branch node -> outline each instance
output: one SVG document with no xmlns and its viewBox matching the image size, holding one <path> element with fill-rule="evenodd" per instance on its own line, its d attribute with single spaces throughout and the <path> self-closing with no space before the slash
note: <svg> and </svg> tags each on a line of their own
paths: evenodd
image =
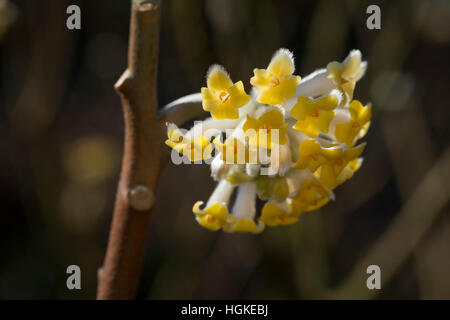
<svg viewBox="0 0 450 320">
<path fill-rule="evenodd" d="M 135 187 L 128 191 L 128 196 L 129 202 L 132 208 L 137 211 L 146 211 L 151 209 L 154 203 L 155 199 L 154 193 L 147 187 L 142 185 L 139 185 Z"/>
<path fill-rule="evenodd" d="M 147 11 L 156 10 L 158 6 L 157 5 L 155 2 L 156 1 L 144 0 L 139 0 L 138 2 L 139 10 L 142 11 Z"/>
<path fill-rule="evenodd" d="M 103 277 L 103 267 L 100 267 L 97 271 L 97 278 L 100 279 Z"/>
<path fill-rule="evenodd" d="M 131 78 L 131 73 L 129 69 L 126 69 L 120 77 L 116 82 L 114 86 L 115 90 L 120 93 L 126 93 L 129 86 L 129 82 Z"/>
</svg>

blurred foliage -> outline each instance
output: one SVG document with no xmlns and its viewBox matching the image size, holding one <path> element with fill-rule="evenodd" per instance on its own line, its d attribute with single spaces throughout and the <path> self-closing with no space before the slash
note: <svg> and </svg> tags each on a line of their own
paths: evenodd
<svg viewBox="0 0 450 320">
<path fill-rule="evenodd" d="M 152 218 L 139 298 L 263 298 L 267 299 L 332 298 L 379 298 L 450 299 L 450 265 L 449 168 L 450 109 L 444 94 L 449 89 L 450 3 L 444 0 L 367 1 L 175 0 L 162 2 L 160 65 L 158 96 L 161 106 L 183 95 L 198 91 L 204 85 L 207 68 L 215 62 L 224 65 L 235 80 L 250 78 L 253 66 L 264 67 L 277 47 L 287 47 L 295 53 L 298 74 L 304 76 L 331 61 L 343 59 L 351 48 L 359 48 L 369 64 L 368 72 L 358 86 L 355 98 L 373 103 L 374 116 L 367 140 L 364 165 L 353 179 L 338 189 L 336 200 L 318 212 L 304 214 L 296 226 L 269 228 L 260 236 L 212 233 L 198 226 L 190 210 L 196 200 L 206 200 L 214 185 L 206 166 L 177 166 L 170 164 L 163 171 Z M 97 271 L 103 259 L 119 173 L 123 130 L 121 104 L 112 86 L 126 66 L 130 2 L 118 0 L 102 1 L 35 0 L 0 1 L 0 60 L 0 195 L 2 202 L 0 232 L 0 298 L 78 299 L 95 297 Z M 383 282 L 382 291 L 368 291 L 365 286 L 367 264 L 380 264 Z M 77 3 L 82 9 L 82 30 L 70 31 L 65 28 L 66 6 Z M 82 291 L 66 290 L 66 266 L 76 264 L 82 268 Z M 366 9 L 369 4 L 379 4 L 382 15 L 382 30 L 368 30 Z M 14 10 L 3 11 L 6 2 Z"/>
</svg>

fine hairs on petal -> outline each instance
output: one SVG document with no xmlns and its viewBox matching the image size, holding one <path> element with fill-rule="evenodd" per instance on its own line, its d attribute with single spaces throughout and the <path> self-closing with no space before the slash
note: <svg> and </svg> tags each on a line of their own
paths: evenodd
<svg viewBox="0 0 450 320">
<path fill-rule="evenodd" d="M 358 81 L 363 77 L 367 69 L 367 61 L 362 61 L 360 64 L 360 68 L 355 76 L 355 80 Z"/>
<path fill-rule="evenodd" d="M 179 132 L 181 136 L 185 137 L 185 136 L 188 132 L 189 131 L 184 128 L 180 128 L 175 124 L 170 122 L 166 122 L 167 130 L 167 134 L 169 135 L 171 131 L 178 132 Z"/>
<path fill-rule="evenodd" d="M 352 49 L 345 60 L 343 61 L 346 61 L 350 59 L 351 57 L 356 56 L 361 60 L 362 59 L 362 55 L 360 51 L 361 50 L 356 49 Z"/>
<path fill-rule="evenodd" d="M 360 65 L 360 66 L 364 71 L 365 72 L 367 68 L 367 61 L 362 61 Z"/>
<path fill-rule="evenodd" d="M 275 60 L 275 59 L 281 55 L 286 55 L 291 61 L 293 66 L 293 70 L 295 73 L 295 64 L 294 57 L 293 53 L 289 50 L 285 48 L 281 48 L 277 50 L 272 57 L 270 63 Z"/>
<path fill-rule="evenodd" d="M 206 75 L 206 81 L 207 81 L 211 73 L 217 70 L 223 73 L 230 79 L 231 79 L 230 75 L 229 74 L 224 67 L 218 64 L 214 64 L 209 67 L 209 68 Z"/>
<path fill-rule="evenodd" d="M 167 130 L 168 133 L 173 130 L 178 129 L 178 128 L 175 124 L 170 122 L 166 122 Z"/>
</svg>

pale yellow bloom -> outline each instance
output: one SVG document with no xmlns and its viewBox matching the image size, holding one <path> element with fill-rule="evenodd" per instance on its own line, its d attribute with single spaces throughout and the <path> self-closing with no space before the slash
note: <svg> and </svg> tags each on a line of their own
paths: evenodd
<svg viewBox="0 0 450 320">
<path fill-rule="evenodd" d="M 340 183 L 339 178 L 340 174 L 347 165 L 352 161 L 356 160 L 360 156 L 364 149 L 364 143 L 356 147 L 349 148 L 337 158 L 330 160 L 323 164 L 320 169 L 316 174 L 320 180 L 327 188 L 332 189 L 336 188 Z"/>
<path fill-rule="evenodd" d="M 230 224 L 229 224 L 222 229 L 226 232 L 234 233 L 232 232 L 247 233 L 251 233 L 256 234 L 260 233 L 264 230 L 265 226 L 265 224 L 261 221 L 260 220 L 257 224 L 253 219 L 247 218 L 241 218 Z"/>
<path fill-rule="evenodd" d="M 366 133 L 370 125 L 371 113 L 371 106 L 364 106 L 357 100 L 353 100 L 348 108 L 351 118 L 349 122 L 336 125 L 335 131 L 335 135 L 337 140 L 344 143 L 348 145 L 353 145 L 356 139 L 362 138 Z"/>
<path fill-rule="evenodd" d="M 292 54 L 287 49 L 280 49 L 274 55 L 267 69 L 254 69 L 254 77 L 250 78 L 250 82 L 258 91 L 257 101 L 264 104 L 273 105 L 282 105 L 286 99 L 290 99 L 294 96 L 296 88 L 302 77 L 293 75 L 295 68 Z"/>
<path fill-rule="evenodd" d="M 258 157 L 257 151 L 258 151 L 256 147 L 251 146 L 247 143 L 240 140 L 239 138 L 234 137 L 226 140 L 223 144 L 218 137 L 213 140 L 213 143 L 218 152 L 220 152 L 221 159 L 227 163 L 241 164 L 250 163 L 257 163 Z"/>
<path fill-rule="evenodd" d="M 302 212 L 306 212 L 316 210 L 320 208 L 329 202 L 330 198 L 330 193 L 319 180 L 313 178 L 304 180 L 301 187 L 296 196 L 293 197 L 292 206 L 293 210 L 296 214 L 300 214 Z"/>
<path fill-rule="evenodd" d="M 358 50 L 352 50 L 346 59 L 341 63 L 336 61 L 330 62 L 327 66 L 328 77 L 335 83 L 337 87 L 344 95 L 343 103 L 347 103 L 353 98 L 353 94 L 356 83 L 364 74 L 366 68 L 366 64 L 361 61 L 361 52 Z"/>
<path fill-rule="evenodd" d="M 205 136 L 200 136 L 194 140 L 192 140 L 182 134 L 180 130 L 176 126 L 172 126 L 168 131 L 168 138 L 165 143 L 180 154 L 185 156 L 192 162 L 210 159 L 212 151 L 212 146 L 210 142 L 203 137 Z"/>
<path fill-rule="evenodd" d="M 238 109 L 245 105 L 250 101 L 250 97 L 245 92 L 242 81 L 238 81 L 234 85 L 229 76 L 223 68 L 215 64 L 208 73 L 207 82 L 207 88 L 202 88 L 201 91 L 203 99 L 202 103 L 204 111 L 209 111 L 214 119 L 237 119 L 239 115 Z"/>
<path fill-rule="evenodd" d="M 339 98 L 337 94 L 333 94 L 315 99 L 311 99 L 307 97 L 299 97 L 297 102 L 291 110 L 292 116 L 298 120 L 294 128 L 301 131 L 311 137 L 316 137 L 321 132 L 328 133 L 330 123 L 335 114 L 333 110 L 338 106 Z"/>
<path fill-rule="evenodd" d="M 274 109 L 262 115 L 256 119 L 248 115 L 247 116 L 247 120 L 244 124 L 243 129 L 245 133 L 249 138 L 249 142 L 250 146 L 259 147 L 268 149 L 272 148 L 274 144 L 285 144 L 287 141 L 287 136 L 286 134 L 288 125 L 284 121 L 284 117 L 280 111 L 276 109 Z M 273 130 L 277 129 L 278 139 L 273 139 Z"/>
<path fill-rule="evenodd" d="M 199 224 L 208 229 L 212 231 L 215 231 L 231 223 L 235 222 L 235 217 L 228 213 L 228 209 L 224 205 L 220 203 L 216 203 L 202 210 L 200 207 L 204 202 L 198 201 L 193 205 L 193 211 Z"/>
<path fill-rule="evenodd" d="M 298 222 L 299 214 L 292 214 L 292 204 L 286 201 L 282 203 L 267 202 L 263 208 L 260 219 L 267 225 L 271 227 L 280 225 L 283 226 L 290 225 Z"/>
<path fill-rule="evenodd" d="M 335 147 L 331 147 L 327 148 L 321 146 L 320 143 L 315 140 L 304 140 L 299 147 L 299 157 L 294 167 L 297 169 L 308 169 L 312 172 L 314 172 L 322 165 L 330 161 L 341 158 L 342 152 L 342 148 Z"/>
</svg>

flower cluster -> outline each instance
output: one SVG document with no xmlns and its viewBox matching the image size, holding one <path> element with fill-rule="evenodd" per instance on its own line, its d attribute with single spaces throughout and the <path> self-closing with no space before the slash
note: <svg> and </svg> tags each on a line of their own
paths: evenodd
<svg viewBox="0 0 450 320">
<path fill-rule="evenodd" d="M 266 69 L 254 69 L 254 76 L 249 80 L 253 88 L 250 95 L 246 93 L 242 81 L 233 82 L 223 67 L 214 64 L 207 73 L 207 86 L 201 89 L 202 106 L 204 110 L 210 112 L 211 117 L 194 125 L 189 131 L 184 131 L 173 124 L 168 124 L 168 138 L 165 144 L 191 161 L 205 161 L 211 165 L 211 175 L 219 183 L 205 205 L 201 200 L 194 204 L 193 211 L 198 223 L 207 229 L 215 231 L 259 233 L 267 226 L 287 225 L 296 223 L 302 213 L 318 209 L 334 198 L 333 189 L 354 175 L 362 163 L 361 153 L 366 145 L 357 143 L 366 133 L 370 125 L 371 107 L 353 99 L 355 85 L 365 72 L 366 62 L 361 61 L 361 51 L 353 50 L 343 62 L 330 62 L 326 69 L 320 69 L 303 79 L 295 74 L 295 67 L 292 52 L 280 48 L 274 55 Z M 257 201 L 263 201 L 262 211 L 257 213 Z"/>
</svg>

